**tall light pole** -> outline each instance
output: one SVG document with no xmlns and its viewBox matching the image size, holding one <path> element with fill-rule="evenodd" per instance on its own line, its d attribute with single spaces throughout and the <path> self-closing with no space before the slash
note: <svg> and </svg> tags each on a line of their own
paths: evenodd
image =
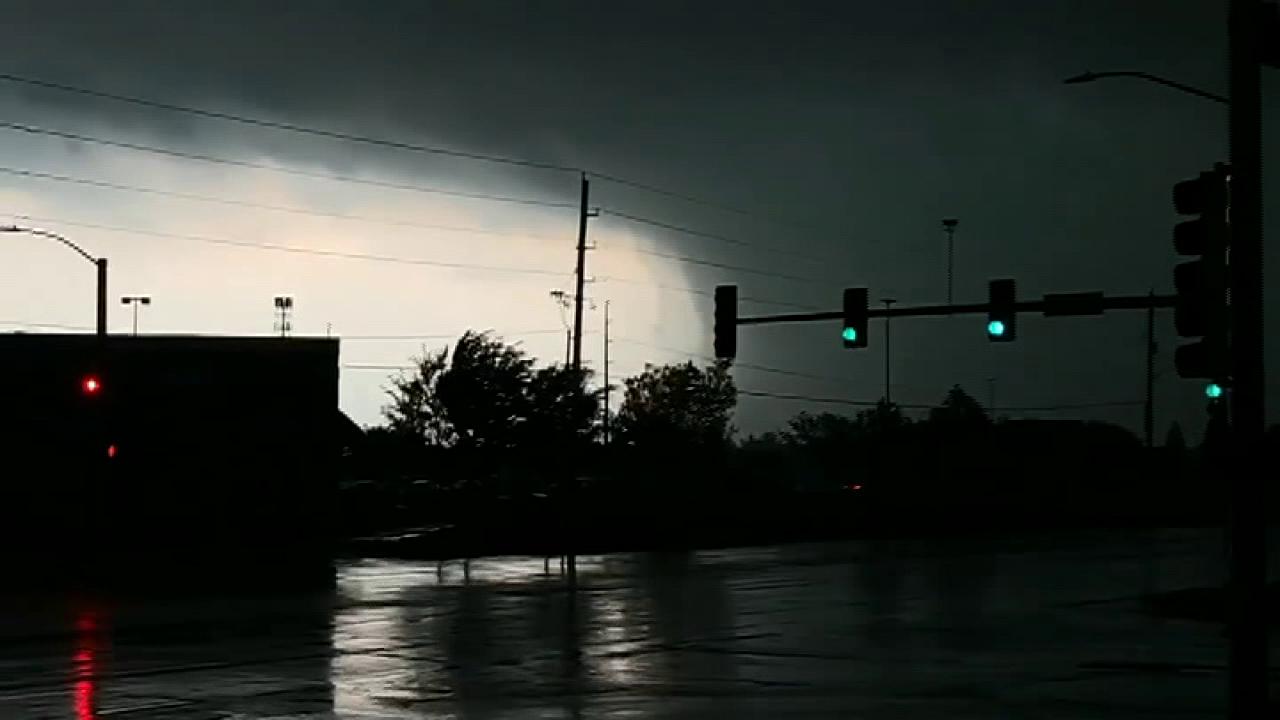
<svg viewBox="0 0 1280 720">
<path fill-rule="evenodd" d="M 891 337 L 890 333 L 891 319 L 887 314 L 885 320 L 885 382 L 884 397 L 886 405 L 891 403 L 891 353 L 890 349 Z M 890 309 L 892 304 L 896 302 L 895 299 L 886 297 L 881 300 L 884 304 L 887 312 Z"/>
<path fill-rule="evenodd" d="M 137 337 L 138 331 L 138 314 L 140 305 L 149 305 L 151 301 L 150 296 L 142 295 L 128 295 L 120 297 L 123 305 L 131 305 L 133 310 L 132 317 L 132 335 Z"/>
<path fill-rule="evenodd" d="M 1263 258 L 1260 65 L 1276 66 L 1275 54 L 1263 51 L 1263 33 L 1275 33 L 1275 6 L 1253 0 L 1228 0 L 1228 40 L 1229 98 L 1148 73 L 1135 71 L 1088 72 L 1063 82 L 1080 83 L 1111 77 L 1130 77 L 1159 84 L 1228 106 L 1228 141 L 1231 170 L 1231 252 L 1230 271 L 1231 313 L 1231 386 L 1229 400 L 1231 419 L 1229 569 L 1230 580 L 1227 607 L 1229 646 L 1229 684 L 1230 718 L 1244 720 L 1268 703 L 1268 654 L 1264 600 L 1266 577 L 1266 525 L 1263 476 L 1254 470 L 1262 444 L 1265 419 L 1265 381 L 1263 311 Z"/>
<path fill-rule="evenodd" d="M 610 300 L 605 300 L 604 307 L 604 337 L 603 360 L 604 386 L 603 411 L 603 440 L 606 447 L 609 443 L 610 419 L 609 415 L 610 407 L 609 362 L 609 348 L 610 344 L 609 321 Z"/>
<path fill-rule="evenodd" d="M 946 302 L 949 305 L 953 304 L 954 257 L 954 236 L 956 227 L 958 224 L 958 219 L 952 218 L 942 219 L 942 225 L 947 236 L 947 279 Z"/>
<path fill-rule="evenodd" d="M 103 338 L 107 333 L 107 259 L 103 257 L 94 257 L 78 245 L 59 234 L 36 228 L 25 227 L 14 225 L 0 226 L 0 232 L 24 233 L 43 237 L 54 240 L 69 248 L 96 267 L 96 334 Z"/>
<path fill-rule="evenodd" d="M 278 316 L 276 324 L 282 338 L 287 337 L 291 330 L 291 313 L 294 306 L 294 297 L 287 295 L 278 295 L 272 300 Z"/>
<path fill-rule="evenodd" d="M 1064 84 L 1081 84 L 1109 78 L 1128 78 L 1137 79 L 1165 86 L 1189 94 L 1216 102 L 1229 105 L 1231 101 L 1226 97 L 1185 84 L 1142 71 L 1117 71 L 1087 72 L 1064 79 Z"/>
</svg>

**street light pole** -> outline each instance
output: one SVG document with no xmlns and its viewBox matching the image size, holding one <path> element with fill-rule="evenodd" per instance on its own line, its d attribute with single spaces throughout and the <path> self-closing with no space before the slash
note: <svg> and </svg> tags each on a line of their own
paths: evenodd
<svg viewBox="0 0 1280 720">
<path fill-rule="evenodd" d="M 886 405 L 891 404 L 891 360 L 890 347 L 891 337 L 890 333 L 891 321 L 891 317 L 886 314 L 885 321 L 885 384 L 884 397 Z M 887 312 L 896 301 L 894 298 L 881 298 Z"/>
<path fill-rule="evenodd" d="M 1096 81 L 1101 79 L 1121 77 L 1138 79 L 1172 88 L 1182 92 L 1223 104 L 1230 104 L 1231 100 L 1226 97 L 1197 88 L 1193 86 L 1178 82 L 1149 73 L 1138 71 L 1107 71 L 1105 72 L 1086 72 L 1079 75 L 1064 79 L 1064 84 L 1079 84 Z"/>
<path fill-rule="evenodd" d="M 106 257 L 95 257 L 76 244 L 62 235 L 41 229 L 12 225 L 0 226 L 0 232 L 24 233 L 43 237 L 57 241 L 75 252 L 83 258 L 96 266 L 96 332 L 99 337 L 105 337 L 107 333 L 107 271 L 108 263 Z"/>
<path fill-rule="evenodd" d="M 949 305 L 953 304 L 954 255 L 954 236 L 956 227 L 958 224 L 958 219 L 952 218 L 942 219 L 942 224 L 947 236 L 947 279 L 946 302 Z"/>
<path fill-rule="evenodd" d="M 129 295 L 120 297 L 123 305 L 132 305 L 132 332 L 133 336 L 137 336 L 138 332 L 138 325 L 139 305 L 149 305 L 151 300 L 150 296 L 140 295 Z"/>
</svg>

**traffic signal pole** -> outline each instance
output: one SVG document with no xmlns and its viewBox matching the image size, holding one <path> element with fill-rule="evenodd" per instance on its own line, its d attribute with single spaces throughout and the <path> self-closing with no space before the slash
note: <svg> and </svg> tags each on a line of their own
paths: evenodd
<svg viewBox="0 0 1280 720">
<path fill-rule="evenodd" d="M 1100 293 L 1047 294 L 1040 300 L 1017 301 L 1012 305 L 1016 313 L 1040 313 L 1047 316 L 1092 315 L 1112 310 L 1143 310 L 1149 308 L 1173 308 L 1176 296 L 1166 295 L 1105 296 Z M 971 303 L 966 304 L 881 308 L 868 308 L 867 313 L 868 318 L 926 317 L 956 315 L 987 314 L 990 308 L 989 303 Z M 737 318 L 737 325 L 752 325 L 839 320 L 843 318 L 843 311 L 821 311 L 805 313 L 793 313 Z"/>
<path fill-rule="evenodd" d="M 1230 575 L 1228 609 L 1229 626 L 1230 718 L 1239 720 L 1266 714 L 1268 658 L 1265 606 L 1266 565 L 1264 487 L 1265 474 L 1258 473 L 1264 425 L 1262 168 L 1260 79 L 1262 3 L 1257 0 L 1230 0 L 1228 8 L 1229 59 L 1229 128 L 1231 232 L 1230 282 L 1231 286 L 1231 388 L 1228 396 L 1232 424 L 1231 479 Z"/>
</svg>

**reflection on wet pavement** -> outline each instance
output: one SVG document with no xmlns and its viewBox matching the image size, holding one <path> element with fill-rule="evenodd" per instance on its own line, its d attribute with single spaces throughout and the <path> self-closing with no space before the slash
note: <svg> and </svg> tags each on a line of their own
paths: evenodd
<svg viewBox="0 0 1280 720">
<path fill-rule="evenodd" d="M 573 592 L 558 558 L 499 558 L 446 562 L 355 561 L 341 564 L 333 591 L 252 596 L 242 589 L 217 598 L 8 598 L 0 622 L 0 718 L 311 719 L 331 718 L 850 717 L 892 718 L 1043 717 L 1217 717 L 1222 711 L 1224 644 L 1218 627 L 1150 618 L 1136 611 L 1139 594 L 1220 582 L 1221 554 L 1217 533 L 1166 531 L 1136 534 L 1081 533 L 1017 541 L 863 542 L 674 553 L 579 557 Z"/>
</svg>

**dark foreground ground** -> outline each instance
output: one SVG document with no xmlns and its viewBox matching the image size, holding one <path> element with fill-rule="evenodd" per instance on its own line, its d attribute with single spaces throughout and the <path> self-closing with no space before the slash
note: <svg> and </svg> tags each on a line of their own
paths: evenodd
<svg viewBox="0 0 1280 720">
<path fill-rule="evenodd" d="M 333 591 L 255 593 L 251 587 L 219 587 L 219 595 L 161 594 L 148 590 L 52 594 L 11 588 L 0 611 L 0 718 L 231 720 L 362 718 L 1010 718 L 1223 718 L 1225 645 L 1221 624 L 1154 613 L 1150 597 L 1221 581 L 1220 532 L 1196 530 L 1137 531 L 1082 531 L 958 540 L 871 540 L 672 553 L 581 556 L 573 593 L 557 559 L 507 557 L 457 561 L 350 560 L 339 566 Z"/>
</svg>

